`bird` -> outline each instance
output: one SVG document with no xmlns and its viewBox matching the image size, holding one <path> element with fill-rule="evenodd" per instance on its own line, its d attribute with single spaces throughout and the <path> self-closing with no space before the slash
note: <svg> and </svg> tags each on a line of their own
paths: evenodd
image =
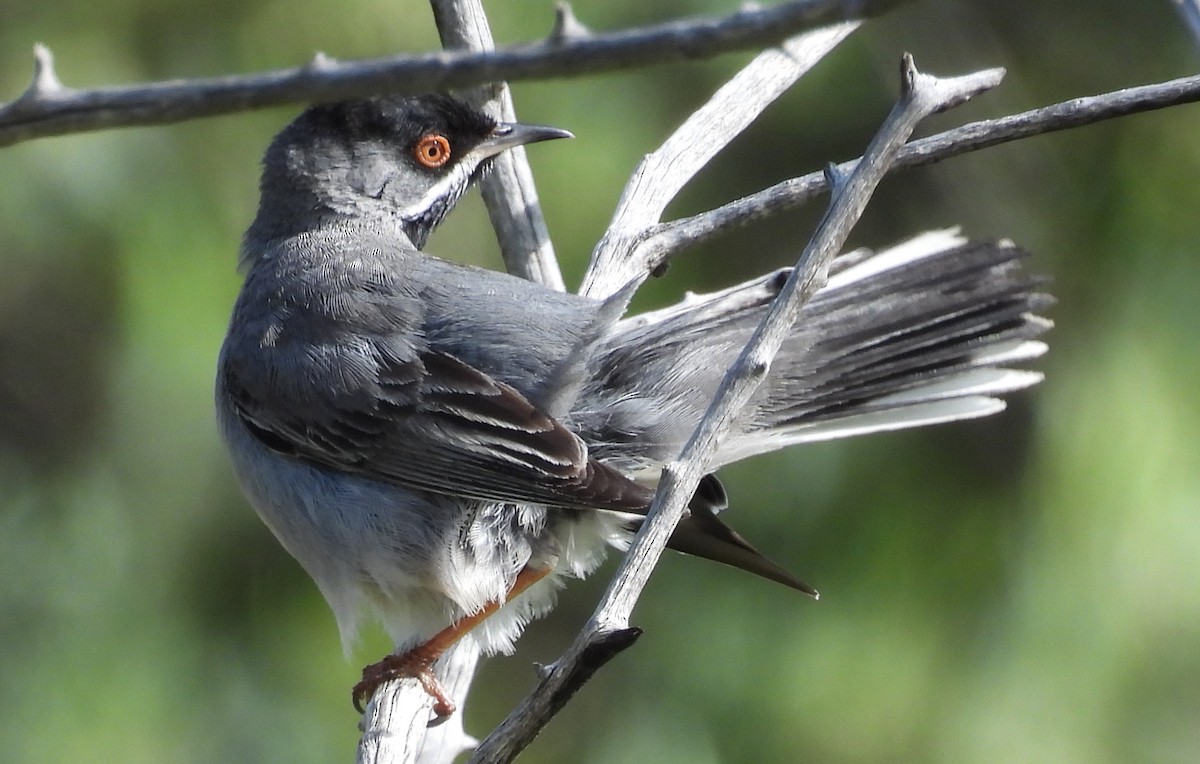
<svg viewBox="0 0 1200 764">
<path fill-rule="evenodd" d="M 414 676 L 432 697 L 434 715 L 445 718 L 455 707 L 433 672 L 433 662 L 456 640 L 471 640 L 486 653 L 510 652 L 525 623 L 551 609 L 561 579 L 589 575 L 610 548 L 624 549 L 647 513 L 662 465 L 679 455 L 729 367 L 783 285 L 785 269 L 711 297 L 628 317 L 629 289 L 602 300 L 551 289 L 507 274 L 427 254 L 428 237 L 499 154 L 515 146 L 572 136 L 558 128 L 499 121 L 448 94 L 371 97 L 310 106 L 276 136 L 264 154 L 258 210 L 243 239 L 239 262 L 244 277 L 218 361 L 215 396 L 218 426 L 243 492 L 269 529 L 312 578 L 332 609 L 347 653 L 364 618 L 376 618 L 397 650 L 365 669 L 351 696 L 358 710 L 382 682 Z M 816 590 L 762 554 L 724 521 L 729 498 L 714 472 L 724 465 L 798 443 L 984 416 L 1004 409 L 1003 395 L 1037 384 L 1041 373 L 1016 367 L 1046 352 L 1044 311 L 1054 300 L 1021 265 L 1029 253 L 1008 241 L 968 241 L 953 230 L 926 234 L 890 250 L 850 252 L 835 258 L 826 283 L 806 305 L 761 387 L 731 425 L 668 545 L 733 566 L 816 597 Z"/>
</svg>

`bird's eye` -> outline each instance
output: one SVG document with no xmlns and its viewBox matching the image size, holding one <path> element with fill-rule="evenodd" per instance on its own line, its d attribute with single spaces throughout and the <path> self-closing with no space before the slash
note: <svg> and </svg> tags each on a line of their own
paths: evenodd
<svg viewBox="0 0 1200 764">
<path fill-rule="evenodd" d="M 448 139 L 443 135 L 436 133 L 431 133 L 422 137 L 415 145 L 413 151 L 414 157 L 419 164 L 430 169 L 440 168 L 448 162 L 451 156 L 451 148 Z"/>
</svg>

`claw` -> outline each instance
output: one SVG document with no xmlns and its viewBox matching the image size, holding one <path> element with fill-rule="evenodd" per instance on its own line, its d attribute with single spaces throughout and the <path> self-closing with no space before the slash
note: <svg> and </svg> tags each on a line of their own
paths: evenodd
<svg viewBox="0 0 1200 764">
<path fill-rule="evenodd" d="M 352 701 L 355 708 L 360 714 L 364 712 L 365 705 L 375 693 L 379 686 L 394 679 L 407 678 L 417 678 L 425 692 L 435 701 L 432 710 L 436 717 L 433 723 L 439 723 L 455 713 L 455 705 L 433 671 L 433 664 L 436 657 L 430 657 L 420 646 L 401 655 L 389 655 L 380 661 L 364 667 L 361 680 L 352 689 Z"/>
</svg>

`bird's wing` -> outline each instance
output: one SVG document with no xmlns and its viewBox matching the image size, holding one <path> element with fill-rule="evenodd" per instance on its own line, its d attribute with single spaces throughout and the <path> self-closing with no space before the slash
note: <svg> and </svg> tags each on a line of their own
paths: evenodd
<svg viewBox="0 0 1200 764">
<path fill-rule="evenodd" d="M 589 457 L 586 444 L 576 435 L 532 404 L 522 393 L 446 353 L 424 349 L 390 347 L 385 338 L 359 337 L 352 343 L 336 343 L 289 355 L 284 364 L 267 353 L 229 353 L 223 363 L 224 386 L 234 411 L 264 445 L 286 455 L 416 489 L 494 501 L 644 511 L 653 493 Z M 306 387 L 305 380 L 322 380 Z"/>
</svg>

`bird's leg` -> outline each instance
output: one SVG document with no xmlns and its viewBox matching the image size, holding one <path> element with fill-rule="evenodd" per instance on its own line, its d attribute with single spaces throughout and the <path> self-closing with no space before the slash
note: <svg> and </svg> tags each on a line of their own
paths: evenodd
<svg viewBox="0 0 1200 764">
<path fill-rule="evenodd" d="M 362 714 L 365 703 L 382 683 L 402 677 L 415 677 L 428 695 L 434 699 L 433 713 L 440 719 L 450 716 L 456 708 L 433 670 L 433 664 L 442 654 L 467 633 L 497 611 L 500 607 L 513 599 L 551 572 L 552 567 L 542 568 L 525 567 L 518 574 L 512 587 L 503 600 L 489 602 L 476 613 L 465 616 L 439 632 L 425 642 L 402 654 L 393 654 L 363 669 L 362 680 L 351 690 L 354 707 Z"/>
</svg>

